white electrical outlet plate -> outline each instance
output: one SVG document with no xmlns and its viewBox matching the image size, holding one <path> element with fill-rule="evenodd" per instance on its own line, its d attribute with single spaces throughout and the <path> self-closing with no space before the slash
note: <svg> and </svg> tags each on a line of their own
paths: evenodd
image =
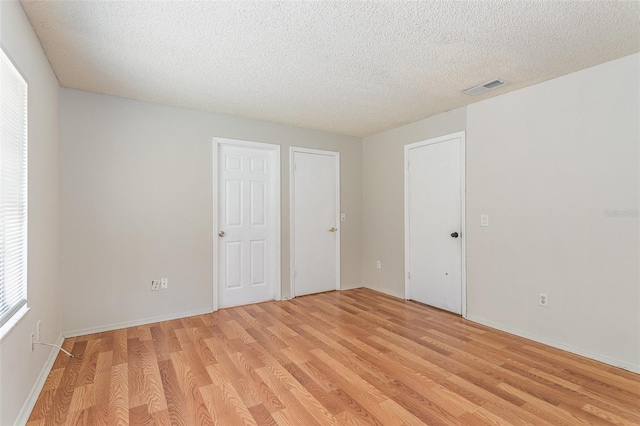
<svg viewBox="0 0 640 426">
<path fill-rule="evenodd" d="M 381 261 L 378 260 L 376 263 L 376 267 L 377 269 L 381 269 Z"/>
<path fill-rule="evenodd" d="M 30 352 L 33 353 L 34 349 L 34 333 L 31 333 L 30 338 Z"/>
<path fill-rule="evenodd" d="M 36 341 L 40 341 L 41 339 L 41 320 L 38 320 L 36 324 Z"/>
<path fill-rule="evenodd" d="M 346 221 L 346 215 L 347 214 L 343 213 L 341 215 L 341 220 L 342 222 Z"/>
<path fill-rule="evenodd" d="M 160 280 L 154 280 L 152 281 L 151 290 L 154 291 L 158 291 L 160 286 Z"/>
<path fill-rule="evenodd" d="M 167 289 L 168 287 L 168 278 L 162 278 L 161 280 L 161 284 L 160 288 L 163 290 Z"/>
<path fill-rule="evenodd" d="M 548 295 L 545 293 L 539 293 L 539 304 L 542 306 L 547 307 L 549 306 L 549 302 Z"/>
</svg>

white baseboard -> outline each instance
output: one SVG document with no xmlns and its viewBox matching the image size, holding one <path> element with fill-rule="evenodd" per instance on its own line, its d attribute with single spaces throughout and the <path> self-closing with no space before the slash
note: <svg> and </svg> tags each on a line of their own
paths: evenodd
<svg viewBox="0 0 640 426">
<path fill-rule="evenodd" d="M 387 289 L 381 287 L 364 285 L 363 287 L 379 292 L 398 298 L 405 300 L 403 299 L 405 299 L 404 293 L 394 292 L 396 291 L 390 291 Z"/>
<path fill-rule="evenodd" d="M 362 288 L 363 286 L 364 285 L 359 285 L 355 284 L 357 285 L 348 285 L 341 287 L 340 291 L 349 290 L 350 290 L 358 288 Z"/>
<path fill-rule="evenodd" d="M 212 313 L 211 308 L 206 308 L 197 310 L 168 315 L 149 318 L 125 322 L 117 323 L 77 330 L 63 331 L 63 336 L 67 338 L 109 331 L 142 325 L 188 317 Z"/>
<path fill-rule="evenodd" d="M 587 351 L 569 345 L 544 338 L 506 326 L 471 315 L 467 315 L 466 319 L 473 322 L 478 323 L 496 329 L 521 337 L 563 350 L 571 353 L 602 362 L 609 365 L 637 373 L 640 373 L 640 365 L 635 364 L 609 357 L 608 356 Z"/>
<path fill-rule="evenodd" d="M 52 349 L 35 382 L 30 392 L 19 413 L 15 422 L 16 425 L 25 425 L 35 405 L 52 367 L 59 352 L 58 348 L 52 348 Z M 61 346 L 65 338 L 60 333 L 54 345 Z"/>
</svg>

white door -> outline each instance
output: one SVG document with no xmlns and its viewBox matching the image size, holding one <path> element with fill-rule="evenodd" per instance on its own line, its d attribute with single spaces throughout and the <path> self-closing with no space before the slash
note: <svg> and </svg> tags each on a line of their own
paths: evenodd
<svg viewBox="0 0 640 426">
<path fill-rule="evenodd" d="M 216 140 L 217 158 L 217 238 L 217 288 L 219 300 L 219 306 L 224 307 L 259 302 L 274 299 L 274 287 L 277 277 L 276 268 L 279 263 L 279 257 L 276 253 L 276 243 L 279 232 L 276 225 L 280 220 L 276 216 L 275 204 L 279 204 L 275 168 L 277 162 L 275 155 L 280 151 L 261 148 L 267 144 L 255 144 L 258 148 L 248 145 L 244 146 L 221 142 L 230 140 Z"/>
<path fill-rule="evenodd" d="M 292 285 L 292 296 L 297 296 L 340 289 L 339 249 L 340 243 L 339 218 L 339 153 L 335 152 L 304 149 L 300 148 L 291 148 L 291 189 Z"/>
<path fill-rule="evenodd" d="M 407 298 L 459 314 L 463 313 L 463 213 L 464 132 L 410 145 L 405 148 L 406 173 L 405 177 L 406 243 L 407 269 Z"/>
</svg>

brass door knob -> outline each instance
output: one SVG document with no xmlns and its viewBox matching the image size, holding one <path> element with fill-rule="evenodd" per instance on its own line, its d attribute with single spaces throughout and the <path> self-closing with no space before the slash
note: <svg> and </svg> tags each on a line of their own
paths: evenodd
<svg viewBox="0 0 640 426">
<path fill-rule="evenodd" d="M 220 231 L 218 235 L 220 236 L 218 237 L 224 237 L 226 235 L 224 231 Z"/>
<path fill-rule="evenodd" d="M 333 227 L 332 226 L 329 230 L 329 232 L 336 232 L 337 230 L 337 228 Z"/>
</svg>

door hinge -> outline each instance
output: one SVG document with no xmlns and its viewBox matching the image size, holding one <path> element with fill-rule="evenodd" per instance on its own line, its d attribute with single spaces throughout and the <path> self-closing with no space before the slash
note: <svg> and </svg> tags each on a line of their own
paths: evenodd
<svg viewBox="0 0 640 426">
<path fill-rule="evenodd" d="M 410 161 L 408 161 L 407 164 L 407 170 L 410 170 Z"/>
<path fill-rule="evenodd" d="M 409 271 L 407 274 L 408 275 L 408 279 L 411 279 L 411 276 Z"/>
</svg>

